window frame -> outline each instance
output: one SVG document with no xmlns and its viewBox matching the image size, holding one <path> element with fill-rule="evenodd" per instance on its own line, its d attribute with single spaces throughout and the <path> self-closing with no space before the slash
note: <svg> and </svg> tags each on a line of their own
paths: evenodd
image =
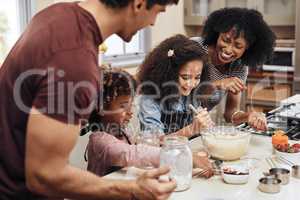
<svg viewBox="0 0 300 200">
<path fill-rule="evenodd" d="M 22 34 L 32 17 L 34 12 L 33 13 L 34 9 L 33 5 L 35 0 L 16 0 L 16 8 L 15 6 L 16 12 L 16 19 L 17 17 L 16 29 L 14 33 L 16 33 L 17 38 L 14 38 L 17 40 L 13 42 L 15 43 Z M 3 60 L 0 61 L 0 68 L 3 62 L 5 61 L 6 57 L 9 53 L 10 52 L 12 47 L 13 47 L 13 44 L 11 44 L 7 50 L 6 54 Z"/>
<path fill-rule="evenodd" d="M 20 32 L 22 33 L 25 29 L 26 27 L 29 23 L 35 12 L 35 0 L 18 0 L 18 8 L 19 12 Z"/>
<path fill-rule="evenodd" d="M 140 31 L 139 44 L 140 42 L 140 52 L 136 53 L 130 53 L 119 55 L 113 55 L 105 56 L 105 53 L 104 56 L 104 62 L 106 63 L 110 63 L 112 67 L 125 67 L 136 66 L 142 63 L 147 53 L 150 51 L 151 47 L 151 29 L 148 27 L 141 30 Z M 123 40 L 123 47 L 125 43 Z"/>
</svg>

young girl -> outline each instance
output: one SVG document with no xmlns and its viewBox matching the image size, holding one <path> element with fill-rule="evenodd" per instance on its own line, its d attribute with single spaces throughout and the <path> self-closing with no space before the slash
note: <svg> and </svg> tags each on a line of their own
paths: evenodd
<svg viewBox="0 0 300 200">
<path fill-rule="evenodd" d="M 92 132 L 87 148 L 88 162 L 88 170 L 100 176 L 102 176 L 126 166 L 142 166 L 146 163 L 156 167 L 159 167 L 159 157 L 160 149 L 161 148 L 142 144 L 134 145 L 130 136 L 131 135 L 124 130 L 132 115 L 131 106 L 136 88 L 136 83 L 132 76 L 123 71 L 117 70 L 108 70 L 104 71 L 103 95 L 103 111 L 101 112 L 95 111 L 91 114 L 88 125 L 82 130 L 81 134 L 84 134 L 91 130 Z M 211 167 L 207 157 L 194 156 L 194 165 L 201 168 L 210 169 Z M 206 178 L 212 175 L 211 169 L 205 174 Z"/>
<path fill-rule="evenodd" d="M 141 83 L 141 92 L 139 118 L 142 129 L 168 134 L 180 135 L 190 137 L 213 125 L 207 111 L 201 108 L 200 101 L 198 94 L 198 88 L 203 67 L 206 61 L 206 53 L 200 44 L 182 35 L 177 35 L 167 39 L 160 44 L 149 54 L 140 68 L 138 78 Z M 190 105 L 200 109 L 199 111 L 193 112 Z"/>
</svg>

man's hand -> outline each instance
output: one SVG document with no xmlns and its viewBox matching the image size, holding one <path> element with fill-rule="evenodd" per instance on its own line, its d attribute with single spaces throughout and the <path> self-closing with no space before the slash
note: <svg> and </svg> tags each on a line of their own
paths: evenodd
<svg viewBox="0 0 300 200">
<path fill-rule="evenodd" d="M 230 92 L 234 94 L 237 94 L 247 89 L 247 88 L 241 79 L 237 77 L 231 77 L 229 78 L 228 78 L 220 80 L 214 82 L 214 85 L 218 88 L 222 90 L 225 90 Z"/>
<path fill-rule="evenodd" d="M 213 167 L 210 161 L 209 160 L 208 155 L 209 154 L 204 151 L 196 151 L 198 152 L 193 152 L 193 162 L 194 168 L 200 168 L 204 170 L 207 170 L 207 172 L 202 175 L 206 178 L 209 178 L 214 175 L 213 171 Z"/>
<path fill-rule="evenodd" d="M 144 173 L 138 178 L 136 182 L 137 186 L 135 191 L 133 191 L 133 193 L 134 199 L 143 200 L 163 200 L 168 199 L 172 192 L 175 190 L 176 186 L 176 181 L 172 180 L 168 182 L 163 182 L 159 180 L 159 177 L 168 173 L 170 169 L 167 167 L 161 167 L 161 168 L 150 170 Z"/>
</svg>

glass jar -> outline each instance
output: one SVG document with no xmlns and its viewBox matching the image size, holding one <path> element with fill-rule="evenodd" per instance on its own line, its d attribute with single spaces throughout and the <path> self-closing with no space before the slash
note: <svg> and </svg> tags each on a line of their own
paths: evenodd
<svg viewBox="0 0 300 200">
<path fill-rule="evenodd" d="M 158 133 L 152 130 L 146 130 L 141 132 L 137 139 L 137 144 L 144 144 L 152 146 L 156 146 L 158 147 L 160 146 L 160 142 L 159 135 Z"/>
<path fill-rule="evenodd" d="M 190 187 L 192 178 L 192 169 L 193 167 L 192 152 L 189 146 L 188 145 L 188 140 L 186 137 L 178 136 L 166 136 L 163 143 L 163 147 L 161 148 L 160 161 L 160 165 L 163 166 L 169 166 L 171 170 L 170 169 L 169 177 L 176 180 L 177 184 L 177 187 L 175 191 L 182 191 L 186 190 Z"/>
</svg>

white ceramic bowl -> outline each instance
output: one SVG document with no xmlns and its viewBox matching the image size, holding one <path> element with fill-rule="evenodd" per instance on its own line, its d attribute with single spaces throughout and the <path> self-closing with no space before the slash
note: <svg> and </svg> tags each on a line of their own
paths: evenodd
<svg viewBox="0 0 300 200">
<path fill-rule="evenodd" d="M 221 167 L 222 177 L 225 183 L 232 184 L 246 184 L 248 181 L 250 172 L 248 171 L 250 170 L 242 166 L 238 165 L 225 165 Z M 234 171 L 246 173 L 248 174 L 234 174 L 226 173 L 226 170 L 224 169 L 227 169 L 236 170 Z"/>
<path fill-rule="evenodd" d="M 218 159 L 231 161 L 232 160 L 238 160 L 247 153 L 251 137 L 251 133 L 238 130 L 234 127 L 230 126 L 216 126 L 202 133 L 202 137 L 203 143 L 211 156 Z"/>
<path fill-rule="evenodd" d="M 274 148 L 275 150 L 275 155 L 280 156 L 290 161 L 291 162 L 292 162 L 296 165 L 300 165 L 300 152 L 296 153 L 290 153 L 278 151 L 278 150 Z"/>
</svg>

